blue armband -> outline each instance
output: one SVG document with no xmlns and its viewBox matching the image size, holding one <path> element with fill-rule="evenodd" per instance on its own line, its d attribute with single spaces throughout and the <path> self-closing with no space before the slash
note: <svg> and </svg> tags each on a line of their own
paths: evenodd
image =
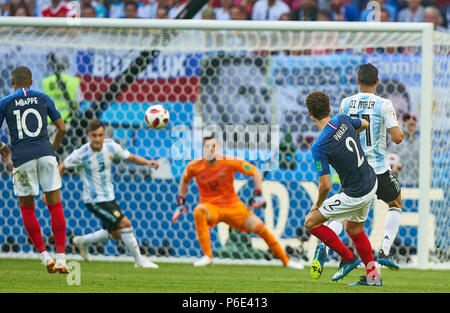
<svg viewBox="0 0 450 313">
<path fill-rule="evenodd" d="M 400 127 L 401 131 L 402 129 L 405 134 L 406 134 L 406 131 L 404 127 L 402 126 L 398 126 L 399 129 Z"/>
</svg>

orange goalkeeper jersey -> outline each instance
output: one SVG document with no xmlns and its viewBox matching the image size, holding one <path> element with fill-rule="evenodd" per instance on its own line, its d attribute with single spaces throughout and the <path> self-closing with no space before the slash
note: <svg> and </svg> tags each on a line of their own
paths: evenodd
<svg viewBox="0 0 450 313">
<path fill-rule="evenodd" d="M 214 165 L 209 165 L 205 159 L 191 161 L 187 166 L 183 174 L 183 180 L 188 181 L 195 177 L 197 182 L 200 196 L 200 203 L 208 203 L 221 205 L 224 204 L 229 204 L 240 200 L 234 188 L 233 184 L 236 171 L 252 177 L 255 171 L 255 166 L 244 160 L 228 157 L 224 155 L 221 160 L 217 160 Z"/>
</svg>

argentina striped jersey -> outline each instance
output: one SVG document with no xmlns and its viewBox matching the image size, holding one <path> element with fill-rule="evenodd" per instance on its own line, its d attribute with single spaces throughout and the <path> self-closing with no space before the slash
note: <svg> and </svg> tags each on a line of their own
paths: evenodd
<svg viewBox="0 0 450 313">
<path fill-rule="evenodd" d="M 102 150 L 97 152 L 91 149 L 90 143 L 86 143 L 78 149 L 73 151 L 64 161 L 65 167 L 69 169 L 77 168 L 80 172 L 81 179 L 83 183 L 83 198 L 86 203 L 94 203 L 110 201 L 115 199 L 111 168 L 114 160 L 126 160 L 130 156 L 130 152 L 122 147 L 111 139 L 108 138 L 104 140 Z"/>
<path fill-rule="evenodd" d="M 386 130 L 398 125 L 395 110 L 391 101 L 370 93 L 359 93 L 342 100 L 339 112 L 354 118 L 361 118 L 366 119 L 369 123 L 369 127 L 364 131 L 360 133 L 360 142 L 369 163 L 373 168 L 377 175 L 381 174 L 387 171 L 389 167 L 385 159 L 386 151 Z"/>
</svg>

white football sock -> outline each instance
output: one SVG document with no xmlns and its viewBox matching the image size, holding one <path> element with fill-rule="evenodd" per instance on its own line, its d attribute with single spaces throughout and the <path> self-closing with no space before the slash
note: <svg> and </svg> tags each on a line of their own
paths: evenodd
<svg viewBox="0 0 450 313">
<path fill-rule="evenodd" d="M 101 229 L 99 230 L 82 236 L 82 243 L 85 244 L 89 245 L 92 244 L 106 241 L 110 239 L 109 234 L 109 232 L 105 229 Z"/>
<path fill-rule="evenodd" d="M 63 253 L 58 253 L 56 256 L 57 261 L 58 259 L 62 259 L 65 260 L 65 254 Z"/>
<path fill-rule="evenodd" d="M 401 219 L 401 209 L 397 208 L 390 208 L 387 214 L 385 220 L 384 231 L 384 237 L 381 248 L 385 254 L 385 255 L 389 255 L 390 250 L 393 243 L 395 239 L 400 225 Z"/>
<path fill-rule="evenodd" d="M 50 257 L 49 253 L 46 251 L 44 251 L 40 253 L 40 257 L 42 262 L 43 262 L 48 258 Z"/>
<path fill-rule="evenodd" d="M 141 257 L 140 249 L 137 242 L 136 238 L 133 233 L 133 229 L 130 227 L 126 228 L 124 228 L 120 229 L 121 233 L 121 238 L 127 248 L 134 258 L 135 258 L 136 262 L 139 262 Z"/>
<path fill-rule="evenodd" d="M 334 220 L 330 220 L 327 225 L 330 229 L 331 229 L 339 236 L 343 229 L 343 224 Z"/>
</svg>

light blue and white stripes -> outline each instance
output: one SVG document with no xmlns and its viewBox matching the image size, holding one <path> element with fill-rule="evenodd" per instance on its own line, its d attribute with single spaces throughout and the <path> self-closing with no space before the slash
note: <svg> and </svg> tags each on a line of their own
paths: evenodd
<svg viewBox="0 0 450 313">
<path fill-rule="evenodd" d="M 386 130 L 394 125 L 398 125 L 396 118 L 394 109 L 391 101 L 380 97 L 374 94 L 366 93 L 360 93 L 343 99 L 341 103 L 340 112 L 355 118 L 364 118 L 368 120 L 370 124 L 367 130 L 360 134 L 361 145 L 367 158 L 368 162 L 373 168 L 377 175 L 386 172 L 389 168 L 385 160 L 386 150 Z M 366 104 L 371 102 L 371 106 Z"/>
<path fill-rule="evenodd" d="M 105 139 L 101 151 L 93 151 L 89 143 L 74 151 L 64 161 L 66 169 L 77 168 L 80 170 L 80 174 L 83 184 L 83 197 L 85 202 L 92 203 L 111 201 L 115 199 L 114 188 L 112 181 L 112 175 L 111 171 L 112 165 L 114 159 L 126 160 L 130 156 L 130 152 L 129 152 L 111 139 Z"/>
</svg>

